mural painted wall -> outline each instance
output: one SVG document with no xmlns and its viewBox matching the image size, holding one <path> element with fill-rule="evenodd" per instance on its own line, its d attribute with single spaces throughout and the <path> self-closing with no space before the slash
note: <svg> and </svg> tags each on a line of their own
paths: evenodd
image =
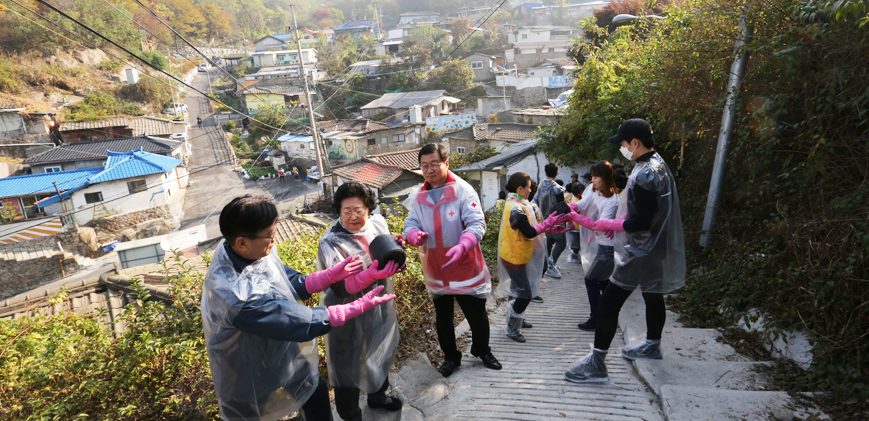
<svg viewBox="0 0 869 421">
<path fill-rule="evenodd" d="M 355 139 L 345 139 L 341 140 L 337 139 L 330 139 L 332 144 L 329 150 L 329 159 L 355 159 L 359 158 Z"/>
<path fill-rule="evenodd" d="M 437 134 L 446 131 L 450 131 L 472 126 L 477 123 L 476 113 L 453 115 L 439 117 L 435 117 L 425 118 L 426 125 L 425 130 L 427 135 L 431 133 Z"/>
</svg>

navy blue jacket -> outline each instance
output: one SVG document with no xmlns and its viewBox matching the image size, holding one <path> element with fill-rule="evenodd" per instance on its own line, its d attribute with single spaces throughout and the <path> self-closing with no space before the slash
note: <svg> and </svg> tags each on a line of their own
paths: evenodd
<svg viewBox="0 0 869 421">
<path fill-rule="evenodd" d="M 299 304 L 280 294 L 270 293 L 265 295 L 252 298 L 245 303 L 233 321 L 233 326 L 244 332 L 276 340 L 298 342 L 306 342 L 330 332 L 329 316 L 325 306 L 310 308 Z M 285 271 L 297 295 L 303 300 L 311 298 L 311 294 L 306 290 L 305 283 L 307 275 L 302 274 L 284 264 Z M 253 260 L 245 259 L 233 251 L 229 245 L 225 244 L 227 253 L 237 272 L 241 273 Z"/>
</svg>

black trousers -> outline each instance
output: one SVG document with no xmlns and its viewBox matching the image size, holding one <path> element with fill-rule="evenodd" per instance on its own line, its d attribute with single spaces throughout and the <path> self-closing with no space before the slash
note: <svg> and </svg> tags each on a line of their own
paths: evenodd
<svg viewBox="0 0 869 421">
<path fill-rule="evenodd" d="M 624 289 L 610 282 L 601 295 L 598 310 L 599 312 L 596 325 L 594 347 L 603 350 L 609 349 L 617 329 L 619 313 L 625 302 L 633 291 Z M 663 293 L 650 293 L 642 292 L 645 303 L 646 310 L 647 340 L 660 340 L 666 319 L 666 311 Z"/>
<path fill-rule="evenodd" d="M 471 351 L 472 355 L 480 357 L 490 352 L 489 342 L 490 334 L 488 315 L 486 308 L 486 300 L 475 296 L 457 295 L 443 295 L 433 300 L 436 316 L 436 329 L 440 346 L 444 354 L 445 360 L 460 362 L 463 354 L 457 348 L 453 322 L 454 318 L 454 300 L 458 302 L 465 316 L 469 323 L 472 334 L 472 344 Z"/>
<path fill-rule="evenodd" d="M 553 263 L 557 264 L 558 259 L 566 247 L 567 243 L 566 237 L 566 233 L 558 234 L 554 234 L 546 233 L 545 235 L 546 239 L 546 245 L 548 254 L 552 259 Z"/>
<path fill-rule="evenodd" d="M 311 421 L 332 421 L 332 414 L 327 383 L 323 379 L 319 379 L 317 387 L 314 393 L 302 407 L 306 420 Z"/>
<path fill-rule="evenodd" d="M 349 387 L 334 387 L 336 408 L 339 415 L 343 420 L 349 420 L 358 419 L 361 415 L 361 410 L 359 406 L 359 399 L 360 389 Z M 368 400 L 377 403 L 382 403 L 387 399 L 386 392 L 389 386 L 388 377 L 379 391 L 368 395 Z"/>
</svg>

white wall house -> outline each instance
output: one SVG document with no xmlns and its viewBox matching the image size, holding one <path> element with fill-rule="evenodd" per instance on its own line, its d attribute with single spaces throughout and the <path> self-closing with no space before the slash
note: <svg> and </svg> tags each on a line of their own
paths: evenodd
<svg viewBox="0 0 869 421">
<path fill-rule="evenodd" d="M 93 220 L 95 216 L 105 216 L 102 209 L 96 209 L 103 205 L 110 215 L 114 215 L 142 210 L 167 203 L 187 185 L 182 184 L 174 168 L 170 172 L 110 181 L 88 186 L 71 194 L 71 198 L 77 224 L 85 224 Z"/>
<path fill-rule="evenodd" d="M 285 65 L 295 64 L 299 64 L 299 55 L 297 49 L 291 50 L 265 51 L 258 51 L 251 54 L 252 63 L 254 67 L 261 67 Z M 302 49 L 302 57 L 305 63 L 313 63 L 317 62 L 316 50 L 312 48 L 307 49 Z"/>
</svg>

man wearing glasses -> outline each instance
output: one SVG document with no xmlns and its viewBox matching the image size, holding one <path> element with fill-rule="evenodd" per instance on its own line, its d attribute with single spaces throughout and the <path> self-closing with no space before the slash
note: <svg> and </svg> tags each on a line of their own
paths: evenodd
<svg viewBox="0 0 869 421">
<path fill-rule="evenodd" d="M 266 198 L 247 195 L 232 200 L 220 213 L 219 223 L 224 239 L 217 247 L 204 280 L 201 307 L 207 349 L 222 420 L 279 419 L 301 409 L 309 420 L 332 420 L 327 384 L 320 379 L 318 367 L 319 356 L 315 339 L 360 314 L 395 298 L 392 294 L 377 295 L 384 289 L 379 286 L 361 298 L 346 304 L 308 308 L 301 301 L 359 272 L 362 265 L 357 256 L 350 256 L 329 269 L 304 275 L 283 264 L 277 255 L 275 229 L 278 213 L 274 202 Z"/>
<path fill-rule="evenodd" d="M 404 234 L 409 244 L 418 247 L 426 286 L 435 307 L 438 339 L 445 360 L 438 371 L 446 378 L 461 364 L 462 353 L 457 349 L 453 325 L 454 311 L 454 301 L 458 302 L 469 323 L 472 333 L 471 354 L 481 359 L 486 367 L 497 370 L 502 368 L 489 347 L 489 324 L 485 299 L 491 294 L 491 278 L 479 245 L 486 228 L 483 210 L 478 195 L 470 185 L 449 170 L 448 151 L 442 145 L 428 144 L 419 150 L 418 157 L 425 182 L 419 190 L 411 194 L 404 205 L 410 211 L 405 221 Z"/>
</svg>

